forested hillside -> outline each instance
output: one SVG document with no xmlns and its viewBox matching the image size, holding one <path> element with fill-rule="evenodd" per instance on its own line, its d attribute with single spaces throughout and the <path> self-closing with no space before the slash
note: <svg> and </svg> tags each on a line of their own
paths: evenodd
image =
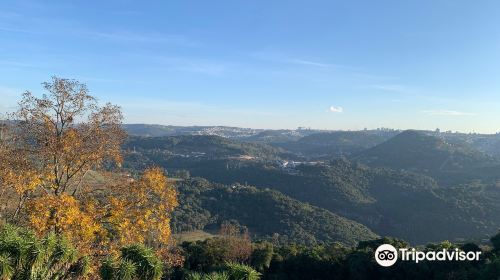
<svg viewBox="0 0 500 280">
<path fill-rule="evenodd" d="M 282 149 L 263 144 L 239 142 L 218 136 L 210 135 L 185 135 L 181 136 L 159 137 L 130 137 L 124 144 L 124 149 L 139 151 L 143 150 L 150 151 L 155 151 L 165 157 L 176 157 L 211 158 L 209 159 L 246 156 L 259 158 L 272 159 L 277 159 L 280 155 L 285 153 Z"/>
<path fill-rule="evenodd" d="M 338 131 L 336 132 L 331 132 L 315 133 L 301 138 L 296 141 L 291 141 L 275 144 L 278 146 L 305 157 L 315 159 L 329 159 L 341 156 L 349 156 L 354 155 L 369 148 L 373 147 L 385 141 L 399 132 L 395 131 L 380 132 L 366 131 Z"/>
<path fill-rule="evenodd" d="M 363 224 L 379 235 L 388 235 L 406 239 L 413 243 L 422 243 L 447 239 L 479 238 L 493 234 L 500 224 L 500 219 L 493 214 L 498 196 L 495 186 L 495 160 L 488 156 L 474 153 L 472 149 L 449 144 L 438 138 L 418 132 L 407 131 L 373 148 L 366 150 L 367 155 L 380 150 L 387 151 L 376 158 L 381 163 L 368 162 L 372 167 L 357 163 L 366 157 L 363 152 L 352 160 L 340 159 L 311 164 L 306 162 L 290 168 L 285 168 L 275 161 L 240 160 L 221 157 L 217 159 L 189 158 L 154 156 L 146 148 L 139 154 L 127 154 L 125 165 L 133 169 L 141 162 L 146 165 L 158 164 L 173 173 L 184 170 L 195 176 L 206 178 L 211 181 L 230 185 L 236 183 L 275 190 L 302 202 L 306 202 Z M 447 170 L 435 170 L 437 165 L 441 166 L 451 156 Z M 334 140 L 327 136 L 328 143 Z M 395 168 L 399 163 L 401 168 Z M 429 224 L 435 225 L 429 228 Z"/>
<path fill-rule="evenodd" d="M 218 229 L 225 221 L 234 221 L 240 225 L 246 227 L 253 239 L 262 239 L 271 240 L 275 238 L 281 243 L 286 244 L 290 242 L 309 245 L 339 242 L 348 245 L 355 245 L 359 241 L 372 239 L 377 236 L 363 225 L 348 219 L 341 217 L 326 210 L 293 199 L 274 190 L 257 188 L 238 184 L 227 186 L 216 184 L 212 184 L 205 180 L 199 179 L 190 179 L 176 184 L 179 191 L 180 206 L 174 211 L 172 227 L 178 232 L 200 229 Z"/>
<path fill-rule="evenodd" d="M 443 171 L 457 170 L 491 165 L 496 162 L 493 158 L 469 146 L 465 143 L 457 143 L 453 144 L 448 142 L 443 139 L 428 135 L 422 132 L 409 130 L 403 132 L 383 143 L 360 153 L 355 159 L 368 164 L 376 166 L 384 166 L 396 169 L 403 169 L 432 174 Z"/>
</svg>

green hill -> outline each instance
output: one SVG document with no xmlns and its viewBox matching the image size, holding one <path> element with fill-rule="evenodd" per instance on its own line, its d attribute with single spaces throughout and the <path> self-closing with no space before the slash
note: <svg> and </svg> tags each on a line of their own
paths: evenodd
<svg viewBox="0 0 500 280">
<path fill-rule="evenodd" d="M 383 132 L 367 131 L 338 131 L 332 132 L 315 133 L 301 138 L 296 141 L 278 144 L 276 145 L 287 150 L 308 158 L 328 158 L 337 157 L 342 155 L 346 156 L 358 153 L 362 151 L 375 146 L 383 142 L 394 135 L 395 132 L 391 131 L 382 133 Z"/>
<path fill-rule="evenodd" d="M 174 126 L 157 125 L 151 124 L 122 124 L 123 128 L 129 135 L 136 136 L 145 136 L 152 137 L 169 136 L 174 135 L 180 133 L 179 130 L 182 127 Z"/>
<path fill-rule="evenodd" d="M 490 206 L 500 202 L 499 196 L 491 195 L 500 191 L 486 186 L 478 188 L 465 185 L 458 187 L 443 187 L 430 177 L 406 171 L 399 171 L 382 168 L 372 168 L 343 160 L 338 160 L 328 165 L 308 166 L 299 166 L 293 174 L 274 166 L 256 162 L 249 162 L 218 160 L 201 161 L 195 162 L 187 160 L 183 162 L 167 162 L 165 166 L 167 170 L 186 169 L 194 176 L 204 177 L 212 181 L 228 185 L 236 183 L 247 184 L 263 189 L 267 188 L 276 190 L 299 201 L 308 203 L 365 225 L 379 235 L 388 235 L 405 239 L 418 244 L 448 239 L 467 238 L 493 234 L 500 225 L 500 218 L 493 214 L 496 210 Z M 488 192 L 480 190 L 487 188 Z M 254 207 L 260 207 L 257 202 Z"/>
<path fill-rule="evenodd" d="M 428 135 L 422 132 L 409 130 L 403 132 L 388 140 L 372 148 L 362 152 L 354 158 L 354 159 L 372 166 L 383 166 L 398 169 L 404 169 L 423 172 L 432 174 L 436 172 L 455 170 L 459 170 L 484 166 L 495 163 L 492 158 L 464 144 L 452 144 L 440 138 Z"/>
<path fill-rule="evenodd" d="M 189 231 L 209 228 L 226 221 L 235 221 L 239 224 L 248 228 L 251 235 L 255 238 L 263 238 L 268 239 L 276 237 L 282 242 L 295 242 L 305 244 L 312 244 L 328 242 L 340 242 L 347 245 L 355 245 L 358 241 L 371 239 L 378 236 L 361 224 L 332 213 L 328 211 L 296 200 L 273 190 L 238 185 L 228 186 L 216 184 L 210 184 L 207 180 L 193 179 L 178 184 L 180 195 L 180 205 L 176 210 L 172 221 L 174 230 L 178 231 Z"/>
<path fill-rule="evenodd" d="M 242 142 L 238 142 L 230 139 L 211 135 L 183 135 L 179 136 L 159 137 L 140 137 L 136 136 L 130 137 L 122 147 L 126 150 L 132 150 L 146 152 L 154 152 L 163 156 L 199 157 L 208 158 L 221 158 L 245 156 L 264 158 L 276 158 L 284 152 L 280 149 L 264 144 Z"/>
<path fill-rule="evenodd" d="M 255 142 L 273 144 L 278 144 L 296 141 L 300 139 L 305 136 L 315 133 L 319 132 L 316 130 L 301 129 L 299 130 L 265 130 L 260 132 L 256 134 L 245 138 L 244 141 Z"/>
</svg>

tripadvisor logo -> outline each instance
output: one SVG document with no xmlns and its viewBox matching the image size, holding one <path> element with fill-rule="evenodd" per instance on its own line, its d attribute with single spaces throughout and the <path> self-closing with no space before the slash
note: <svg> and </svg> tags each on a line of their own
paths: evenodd
<svg viewBox="0 0 500 280">
<path fill-rule="evenodd" d="M 374 256 L 377 263 L 382 266 L 389 267 L 395 264 L 399 257 L 403 261 L 411 261 L 418 263 L 422 261 L 478 261 L 480 257 L 481 251 L 468 251 L 470 252 L 461 251 L 457 248 L 450 250 L 444 249 L 437 251 L 419 251 L 414 248 L 409 249 L 407 248 L 399 248 L 399 251 L 393 246 L 389 244 L 381 244 L 376 250 Z"/>
<path fill-rule="evenodd" d="M 376 249 L 375 254 L 375 259 L 378 264 L 382 266 L 387 267 L 391 266 L 396 262 L 398 258 L 398 254 L 396 248 L 389 244 L 382 244 Z"/>
</svg>

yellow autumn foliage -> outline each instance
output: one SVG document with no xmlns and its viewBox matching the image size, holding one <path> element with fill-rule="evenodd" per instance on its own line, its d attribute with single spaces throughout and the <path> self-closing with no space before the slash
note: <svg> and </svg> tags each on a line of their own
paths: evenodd
<svg viewBox="0 0 500 280">
<path fill-rule="evenodd" d="M 171 231 L 170 226 L 170 215 L 178 203 L 176 190 L 160 168 L 152 168 L 145 171 L 140 180 L 132 182 L 123 182 L 109 189 L 105 197 L 99 196 L 94 197 L 88 196 L 84 200 L 65 193 L 56 196 L 51 194 L 42 195 L 31 200 L 26 205 L 25 212 L 28 219 L 28 223 L 38 234 L 43 235 L 53 231 L 64 234 L 76 244 L 87 252 L 91 252 L 93 248 L 107 248 L 112 251 L 126 244 L 137 243 L 147 243 L 152 246 L 159 248 L 168 244 L 170 240 Z"/>
<path fill-rule="evenodd" d="M 84 208 L 79 201 L 72 196 L 67 194 L 62 194 L 58 196 L 48 195 L 39 197 L 27 203 L 26 211 L 28 213 L 28 224 L 40 235 L 44 235 L 51 231 L 55 231 L 60 234 L 64 234 L 78 246 L 83 251 L 89 252 L 94 244 L 103 234 L 103 228 L 91 213 L 86 212 Z"/>
<path fill-rule="evenodd" d="M 110 209 L 105 222 L 111 226 L 114 235 L 111 237 L 121 244 L 136 242 L 142 243 L 146 241 L 150 243 L 153 240 L 159 243 L 168 243 L 170 236 L 170 216 L 174 209 L 178 204 L 176 191 L 172 184 L 167 178 L 161 168 L 154 167 L 146 170 L 140 180 L 131 183 L 125 186 L 121 185 L 115 189 L 116 196 L 110 198 Z"/>
<path fill-rule="evenodd" d="M 9 137 L 0 139 L 0 217 L 14 223 L 28 226 L 41 235 L 51 232 L 56 232 L 67 236 L 80 249 L 93 255 L 101 255 L 106 254 L 122 245 L 135 242 L 144 243 L 157 248 L 162 248 L 168 244 L 171 232 L 169 223 L 171 214 L 178 202 L 176 190 L 160 168 L 148 168 L 138 180 L 127 178 L 106 180 L 98 186 L 86 182 L 86 175 L 97 170 L 105 173 L 103 165 L 119 167 L 122 159 L 121 146 L 126 136 L 121 127 L 122 116 L 120 108 L 111 104 L 99 106 L 95 98 L 89 95 L 86 86 L 76 81 L 54 77 L 51 82 L 42 84 L 49 93 L 39 98 L 29 92 L 25 93 L 19 103 L 19 110 L 13 114 L 12 128 Z"/>
</svg>

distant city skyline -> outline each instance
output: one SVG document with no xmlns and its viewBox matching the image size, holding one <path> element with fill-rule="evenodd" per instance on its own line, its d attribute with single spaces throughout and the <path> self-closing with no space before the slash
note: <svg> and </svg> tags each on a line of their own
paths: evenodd
<svg viewBox="0 0 500 280">
<path fill-rule="evenodd" d="M 498 1 L 433 0 L 413 1 L 228 1 L 155 1 L 139 4 L 134 1 L 73 1 L 69 2 L 15 1 L 0 2 L 0 113 L 13 111 L 23 91 L 28 90 L 37 95 L 43 94 L 41 83 L 54 75 L 82 81 L 101 102 L 111 102 L 122 107 L 126 123 L 140 123 L 189 126 L 194 125 L 215 125 L 269 129 L 295 129 L 299 127 L 332 130 L 356 130 L 381 128 L 432 130 L 489 133 L 500 131 L 500 67 L 500 19 L 497 15 L 500 5 Z"/>
</svg>

